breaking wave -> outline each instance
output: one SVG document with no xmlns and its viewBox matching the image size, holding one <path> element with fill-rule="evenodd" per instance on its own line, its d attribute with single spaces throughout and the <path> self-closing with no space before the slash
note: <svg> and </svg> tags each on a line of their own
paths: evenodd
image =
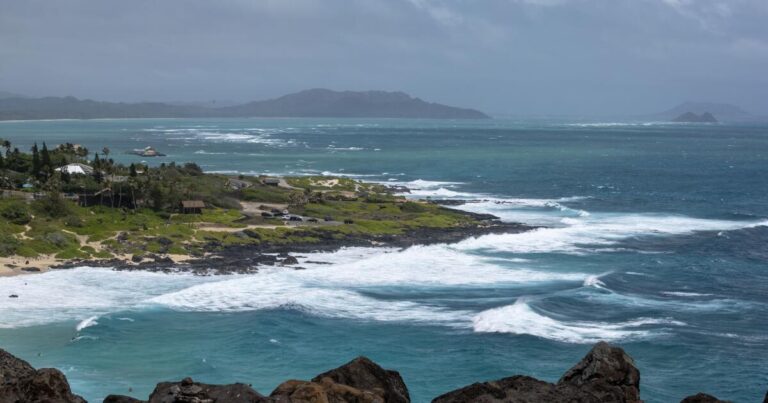
<svg viewBox="0 0 768 403">
<path fill-rule="evenodd" d="M 98 323 L 97 319 L 99 319 L 99 316 L 92 316 L 82 321 L 76 326 L 75 331 L 79 332 L 87 328 L 98 325 Z"/>
<path fill-rule="evenodd" d="M 667 318 L 662 319 L 650 318 L 640 318 L 624 322 L 616 323 L 576 321 L 561 321 L 537 312 L 528 304 L 524 298 L 520 298 L 514 304 L 484 311 L 473 317 L 473 328 L 476 332 L 493 333 L 505 333 L 525 335 L 529 335 L 557 341 L 572 343 L 592 343 L 603 340 L 612 341 L 632 339 L 642 339 L 661 335 L 664 331 L 657 328 L 648 329 L 648 325 L 684 326 L 684 323 Z"/>
</svg>

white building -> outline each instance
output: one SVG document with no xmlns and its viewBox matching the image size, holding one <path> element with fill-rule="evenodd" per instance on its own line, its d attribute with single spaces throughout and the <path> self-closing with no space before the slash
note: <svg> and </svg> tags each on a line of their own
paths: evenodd
<svg viewBox="0 0 768 403">
<path fill-rule="evenodd" d="M 93 168 L 84 164 L 78 163 L 73 163 L 54 169 L 59 172 L 63 172 L 72 175 L 89 175 L 93 174 L 94 170 Z"/>
</svg>

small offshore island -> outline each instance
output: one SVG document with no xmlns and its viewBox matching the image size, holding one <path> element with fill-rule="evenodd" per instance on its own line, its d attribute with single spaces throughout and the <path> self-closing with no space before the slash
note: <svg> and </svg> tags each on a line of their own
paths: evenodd
<svg viewBox="0 0 768 403">
<path fill-rule="evenodd" d="M 178 164 L 172 162 L 154 167 L 138 164 L 122 165 L 111 159 L 107 148 L 89 158 L 90 152 L 79 145 L 63 144 L 49 150 L 46 144 L 32 147 L 31 153 L 23 153 L 4 140 L 5 155 L 0 157 L 2 197 L 0 203 L 0 275 L 10 275 L 83 265 L 133 269 L 225 274 L 256 272 L 259 265 L 295 265 L 297 261 L 290 252 L 331 251 L 347 246 L 386 246 L 405 247 L 417 244 L 455 242 L 470 236 L 499 232 L 521 232 L 532 228 L 521 224 L 503 223 L 490 216 L 449 209 L 426 200 L 410 200 L 396 193 L 408 190 L 343 178 L 321 176 L 305 177 L 231 176 L 205 173 L 194 163 Z"/>
</svg>

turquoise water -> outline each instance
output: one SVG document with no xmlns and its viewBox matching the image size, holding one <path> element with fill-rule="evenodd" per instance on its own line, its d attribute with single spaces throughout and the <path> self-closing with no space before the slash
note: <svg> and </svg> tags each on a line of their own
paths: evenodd
<svg viewBox="0 0 768 403">
<path fill-rule="evenodd" d="M 125 162 L 142 160 L 123 152 L 151 145 L 170 156 L 147 161 L 195 161 L 208 171 L 287 174 L 338 174 L 413 187 L 413 195 L 475 200 L 459 208 L 549 227 L 529 233 L 490 235 L 453 244 L 390 250 L 358 248 L 300 257 L 308 271 L 265 270 L 252 276 L 214 277 L 117 272 L 86 268 L 0 280 L 0 295 L 18 293 L 19 300 L 0 298 L 0 345 L 38 366 L 54 366 L 66 372 L 75 390 L 94 402 L 113 392 L 145 397 L 157 381 L 191 376 L 206 382 L 248 382 L 267 395 L 281 380 L 310 377 L 362 354 L 402 373 L 415 402 L 426 402 L 440 393 L 477 381 L 523 373 L 553 382 L 599 339 L 619 344 L 635 357 L 642 374 L 642 397 L 649 402 L 669 402 L 700 390 L 740 402 L 759 401 L 768 387 L 768 179 L 768 125 L 544 121 L 463 121 L 291 119 L 159 120 L 0 122 L 0 136 L 27 147 L 34 141 L 81 143 L 95 151 L 109 145 L 112 157 Z"/>
</svg>

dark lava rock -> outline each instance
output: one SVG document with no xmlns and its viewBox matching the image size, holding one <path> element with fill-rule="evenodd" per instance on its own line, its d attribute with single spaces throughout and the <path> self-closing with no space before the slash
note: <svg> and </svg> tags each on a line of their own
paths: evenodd
<svg viewBox="0 0 768 403">
<path fill-rule="evenodd" d="M 590 390 L 591 394 L 600 397 L 600 401 L 608 401 L 605 399 L 619 398 L 623 402 L 640 402 L 639 394 L 640 374 L 634 363 L 633 359 L 621 348 L 612 346 L 605 342 L 601 342 L 596 344 L 588 354 L 578 363 L 563 375 L 557 384 L 567 384 Z"/>
<path fill-rule="evenodd" d="M 84 399 L 72 393 L 65 376 L 59 371 L 55 369 L 44 369 L 36 370 L 29 364 L 5 351 L 0 349 L 0 398 L 0 403 L 38 402 L 43 403 L 85 403 Z"/>
<path fill-rule="evenodd" d="M 686 397 L 680 403 L 729 403 L 729 401 L 720 400 L 714 396 L 703 393 L 698 393 L 698 394 Z"/>
<path fill-rule="evenodd" d="M 211 385 L 195 382 L 190 378 L 186 378 L 180 382 L 166 382 L 158 384 L 152 393 L 149 398 L 148 403 L 209 403 L 253 403 L 268 402 L 271 401 L 247 385 L 239 383 L 227 385 Z"/>
<path fill-rule="evenodd" d="M 282 260 L 281 264 L 284 265 L 294 265 L 299 263 L 298 259 L 296 257 L 290 256 L 288 256 Z"/>
<path fill-rule="evenodd" d="M 20 270 L 27 272 L 40 272 L 41 270 L 39 268 L 35 267 L 25 267 Z"/>
<path fill-rule="evenodd" d="M 309 381 L 288 381 L 278 386 L 270 396 L 276 403 L 315 402 L 343 402 L 400 403 L 410 403 L 410 398 L 406 385 L 398 372 L 384 369 L 367 358 L 359 357 L 340 367 L 321 374 Z"/>
<path fill-rule="evenodd" d="M 600 342 L 578 363 L 564 374 L 562 378 L 555 384 L 545 382 L 526 376 L 515 376 L 494 381 L 474 384 L 442 395 L 433 400 L 433 403 L 523 403 L 549 402 L 556 403 L 576 402 L 587 403 L 618 402 L 627 403 L 640 403 L 639 391 L 640 375 L 632 359 L 621 348 L 612 346 L 604 342 Z"/>
<path fill-rule="evenodd" d="M 131 257 L 131 261 L 135 263 L 139 263 L 142 262 L 143 258 L 143 256 L 141 255 L 134 255 Z"/>
</svg>

